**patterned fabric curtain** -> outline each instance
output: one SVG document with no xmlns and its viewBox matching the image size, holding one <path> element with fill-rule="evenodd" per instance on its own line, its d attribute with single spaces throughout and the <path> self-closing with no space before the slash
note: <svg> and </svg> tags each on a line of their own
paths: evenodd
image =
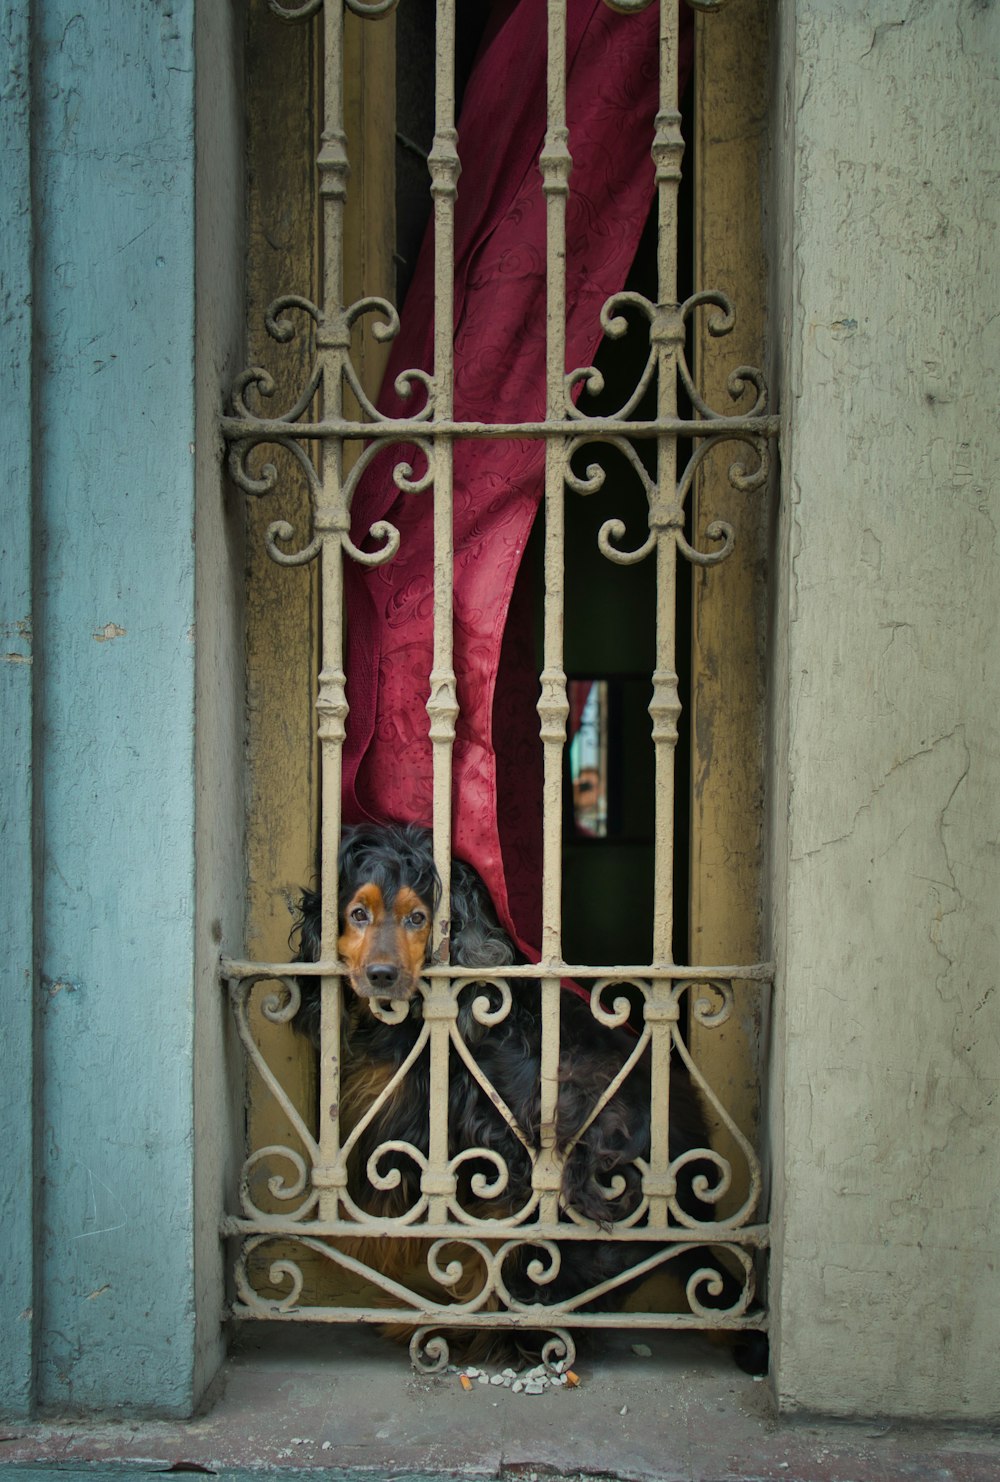
<svg viewBox="0 0 1000 1482">
<path fill-rule="evenodd" d="M 540 440 L 456 441 L 454 445 L 454 595 L 455 661 L 461 710 L 454 751 L 453 849 L 477 868 L 490 888 L 501 922 L 531 960 L 538 957 L 541 856 L 541 752 L 535 707 L 538 691 L 529 584 L 517 577 L 543 489 L 544 446 Z M 537 162 L 545 134 L 546 6 L 539 0 L 516 0 L 497 9 L 466 89 L 458 130 L 461 162 L 455 241 L 455 418 L 511 422 L 545 418 L 545 208 Z M 350 710 L 344 759 L 344 819 L 430 822 L 432 756 L 426 709 L 432 653 L 433 557 L 431 494 L 401 494 L 390 477 L 396 464 L 424 462 L 415 448 L 396 445 L 374 461 L 354 497 L 353 536 L 360 544 L 373 522 L 388 518 L 402 533 L 398 556 L 374 570 L 347 563 L 347 669 Z M 570 0 L 567 60 L 567 113 L 573 162 L 567 224 L 567 370 L 591 364 L 601 337 L 600 309 L 625 283 L 653 199 L 654 175 L 650 152 L 658 94 L 657 5 L 629 17 L 613 13 L 602 0 Z M 412 416 L 419 408 L 419 391 L 406 400 L 394 388 L 400 371 L 432 368 L 433 246 L 430 229 L 420 254 L 378 406 L 388 417 Z M 683 4 L 679 88 L 690 73 L 693 27 Z"/>
</svg>

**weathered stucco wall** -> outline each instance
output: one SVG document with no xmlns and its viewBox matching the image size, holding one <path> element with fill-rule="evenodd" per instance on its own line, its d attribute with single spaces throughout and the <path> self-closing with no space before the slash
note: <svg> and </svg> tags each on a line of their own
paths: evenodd
<svg viewBox="0 0 1000 1482">
<path fill-rule="evenodd" d="M 217 425 L 234 379 L 245 363 L 245 184 L 243 62 L 244 7 L 240 0 L 196 5 L 196 338 L 195 541 L 196 563 L 196 871 L 194 1049 L 194 1273 L 195 1345 L 193 1392 L 200 1397 L 224 1357 L 223 1304 L 226 1286 L 219 1223 L 224 1212 L 236 1206 L 236 1186 L 244 1139 L 243 1058 L 235 1041 L 227 997 L 218 978 L 219 951 L 236 952 L 242 948 L 246 897 L 244 772 L 245 720 L 243 498 L 223 481 L 224 457 Z"/>
<path fill-rule="evenodd" d="M 238 75 L 229 63 L 240 14 L 232 5 L 208 7 L 201 33 L 216 80 L 205 122 L 225 120 L 218 139 L 202 141 L 215 178 L 201 225 L 214 241 L 198 379 L 208 446 L 196 451 L 195 296 L 195 8 L 192 0 L 144 8 L 25 0 L 2 7 L 4 219 L 0 231 L 4 300 L 3 661 L 2 665 L 4 996 L 0 1075 L 3 1121 L 0 1408 L 189 1413 L 220 1355 L 221 1266 L 216 1227 L 233 1137 L 221 1050 L 223 1013 L 213 968 L 223 933 L 241 934 L 239 793 L 242 678 L 230 590 L 240 581 L 222 504 L 214 417 L 237 354 L 241 313 L 238 260 L 223 290 L 220 237 L 238 253 L 241 204 Z M 201 858 L 202 912 L 195 918 L 195 680 L 199 679 L 203 803 L 197 819 L 212 836 Z M 198 611 L 195 567 L 196 467 L 200 484 Z M 196 1335 L 194 1269 L 202 1331 Z"/>
<path fill-rule="evenodd" d="M 32 9 L 35 244 L 36 565 L 37 812 L 41 1052 L 36 1092 L 41 1118 L 37 1395 L 40 1405 L 88 1409 L 116 1406 L 183 1411 L 191 1404 L 190 1367 L 172 1356 L 190 1349 L 193 1149 L 191 1092 L 194 863 L 194 551 L 193 547 L 194 333 L 193 0 L 165 7 L 79 6 L 47 0 Z"/>
<path fill-rule="evenodd" d="M 781 1405 L 837 1412 L 989 1417 L 1000 1412 L 997 1352 L 1000 1270 L 997 980 L 1000 606 L 998 602 L 1000 303 L 1000 8 L 977 0 L 885 0 L 861 8 L 786 0 L 781 5 L 775 153 L 777 298 L 785 432 L 775 587 L 773 919 L 779 969 L 775 1099 L 776 1387 Z"/>
</svg>

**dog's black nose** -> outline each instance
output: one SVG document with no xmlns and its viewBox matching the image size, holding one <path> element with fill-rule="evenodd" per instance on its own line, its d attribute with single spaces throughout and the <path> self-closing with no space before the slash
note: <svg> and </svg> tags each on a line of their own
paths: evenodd
<svg viewBox="0 0 1000 1482">
<path fill-rule="evenodd" d="M 384 992 L 391 989 L 397 982 L 399 975 L 398 966 L 390 962 L 372 963 L 367 966 L 366 976 L 371 987 L 377 991 Z"/>
</svg>

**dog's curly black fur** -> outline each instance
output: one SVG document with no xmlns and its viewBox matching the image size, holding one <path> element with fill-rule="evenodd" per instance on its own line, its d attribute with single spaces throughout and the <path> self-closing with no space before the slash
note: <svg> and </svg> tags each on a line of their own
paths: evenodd
<svg viewBox="0 0 1000 1482">
<path fill-rule="evenodd" d="M 564 1206 L 608 1230 L 634 1212 L 643 1194 L 637 1161 L 649 1154 L 650 1085 L 648 1057 L 639 1060 L 598 1116 L 587 1125 L 594 1104 L 635 1048 L 630 1033 L 597 1023 L 587 1002 L 567 991 L 562 999 L 556 1145 L 565 1158 L 560 1192 Z M 472 982 L 458 994 L 458 1029 L 485 1077 L 507 1107 L 532 1148 L 539 1143 L 541 1034 L 538 985 L 515 979 L 508 1014 L 486 1027 L 473 1011 L 485 996 L 495 1012 L 501 993 L 494 985 Z M 531 1197 L 531 1158 L 463 1061 L 452 1052 L 449 1079 L 449 1154 L 476 1147 L 491 1150 L 505 1162 L 510 1177 L 498 1198 L 484 1198 L 483 1183 L 496 1178 L 496 1168 L 485 1159 L 463 1162 L 457 1198 L 479 1214 L 506 1215 L 523 1207 Z M 430 1067 L 426 1050 L 408 1070 L 400 1093 L 391 1095 L 361 1134 L 348 1168 L 352 1198 L 367 1212 L 395 1217 L 412 1207 L 419 1197 L 419 1167 L 402 1153 L 386 1153 L 377 1161 L 380 1172 L 397 1169 L 400 1182 L 391 1190 L 374 1189 L 365 1174 L 370 1159 L 385 1142 L 406 1142 L 427 1153 Z M 434 865 L 429 830 L 410 825 L 360 827 L 346 832 L 337 864 L 342 933 L 345 912 L 362 888 L 375 885 L 387 909 L 405 889 L 426 906 L 427 923 L 440 904 L 440 883 Z M 414 991 L 404 1022 L 389 1025 L 369 1011 L 370 999 L 379 997 L 379 987 L 355 973 L 344 1019 L 341 1106 L 347 1123 L 356 1125 L 414 1047 L 422 1027 L 422 997 Z M 558 1275 L 537 1285 L 527 1275 L 532 1247 L 520 1247 L 503 1269 L 510 1292 L 519 1301 L 561 1302 L 629 1270 L 660 1247 L 610 1240 L 561 1242 Z M 455 858 L 451 878 L 450 960 L 453 964 L 495 970 L 516 962 L 517 953 L 498 921 L 486 887 L 472 867 Z M 671 1069 L 670 1157 L 708 1146 L 708 1132 L 700 1101 L 684 1065 L 675 1059 Z M 320 896 L 307 890 L 302 897 L 299 960 L 316 961 L 320 954 Z M 697 1173 L 712 1175 L 710 1165 L 693 1161 L 682 1169 L 677 1201 L 688 1216 L 709 1221 L 713 1212 L 693 1192 Z M 318 1042 L 320 994 L 316 979 L 302 978 L 297 1027 Z M 667 1265 L 682 1281 L 713 1261 L 699 1248 L 682 1248 Z M 739 1285 L 720 1267 L 723 1289 L 717 1300 L 724 1308 L 737 1300 Z M 743 1366 L 761 1369 L 759 1352 Z M 620 1303 L 624 1289 L 619 1285 L 608 1300 Z"/>
</svg>

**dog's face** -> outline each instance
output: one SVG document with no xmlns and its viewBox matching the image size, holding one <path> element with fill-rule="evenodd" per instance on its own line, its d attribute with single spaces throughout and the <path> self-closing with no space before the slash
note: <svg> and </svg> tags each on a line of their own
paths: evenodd
<svg viewBox="0 0 1000 1482">
<path fill-rule="evenodd" d="M 393 891 L 369 880 L 358 884 L 343 905 L 338 950 L 342 961 L 346 964 L 351 988 L 361 999 L 406 1000 L 412 996 L 427 958 L 433 912 L 428 903 L 409 886 L 403 883 Z"/>
</svg>

